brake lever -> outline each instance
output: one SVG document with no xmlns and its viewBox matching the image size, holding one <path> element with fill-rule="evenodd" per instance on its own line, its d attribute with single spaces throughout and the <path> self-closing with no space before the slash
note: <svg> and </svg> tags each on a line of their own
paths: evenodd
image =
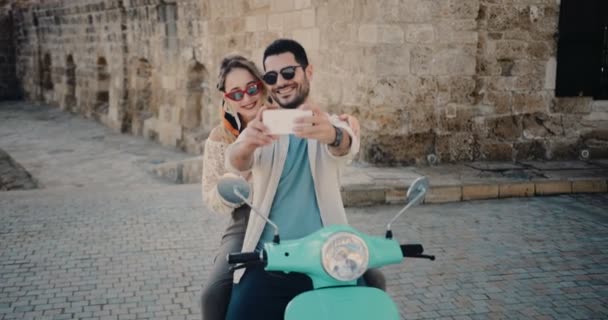
<svg viewBox="0 0 608 320">
<path fill-rule="evenodd" d="M 235 272 L 233 271 L 240 269 L 245 268 L 248 266 L 245 264 L 238 264 L 240 265 L 231 266 L 229 269 L 230 272 Z"/>
<path fill-rule="evenodd" d="M 433 255 L 417 254 L 419 255 L 409 256 L 407 257 L 412 258 L 421 258 L 428 259 L 432 261 L 436 260 L 435 259 L 435 256 Z"/>
<path fill-rule="evenodd" d="M 240 264 L 233 266 L 231 266 L 228 270 L 232 272 L 236 270 L 245 268 L 257 265 L 261 265 L 266 266 L 266 262 L 264 261 L 252 261 L 254 262 L 249 262 Z"/>
</svg>

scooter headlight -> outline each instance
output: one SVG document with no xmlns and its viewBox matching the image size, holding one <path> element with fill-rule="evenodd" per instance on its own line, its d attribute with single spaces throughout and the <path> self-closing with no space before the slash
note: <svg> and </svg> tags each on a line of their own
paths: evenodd
<svg viewBox="0 0 608 320">
<path fill-rule="evenodd" d="M 368 247 L 363 239 L 351 233 L 345 232 L 338 232 L 329 237 L 324 244 L 322 250 L 322 263 L 325 270 L 330 276 L 340 281 L 351 281 L 357 279 L 362 276 L 368 267 L 369 255 Z"/>
</svg>

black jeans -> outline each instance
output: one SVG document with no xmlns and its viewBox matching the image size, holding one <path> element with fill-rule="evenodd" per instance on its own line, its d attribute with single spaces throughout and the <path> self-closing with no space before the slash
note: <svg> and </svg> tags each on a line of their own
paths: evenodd
<svg viewBox="0 0 608 320">
<path fill-rule="evenodd" d="M 263 266 L 254 266 L 248 268 L 238 284 L 235 284 L 232 292 L 232 296 L 225 320 L 283 320 L 285 310 L 289 302 L 298 295 L 306 291 L 312 290 L 312 280 L 306 275 L 299 273 L 268 272 L 264 270 Z"/>
<path fill-rule="evenodd" d="M 202 320 L 225 320 L 227 310 L 231 295 L 233 284 L 233 273 L 229 270 L 229 266 L 226 260 L 227 253 L 241 252 L 249 215 L 251 209 L 246 205 L 236 209 L 232 213 L 232 218 L 222 237 L 221 243 L 213 262 L 213 265 L 206 283 L 203 289 L 201 298 Z"/>
</svg>

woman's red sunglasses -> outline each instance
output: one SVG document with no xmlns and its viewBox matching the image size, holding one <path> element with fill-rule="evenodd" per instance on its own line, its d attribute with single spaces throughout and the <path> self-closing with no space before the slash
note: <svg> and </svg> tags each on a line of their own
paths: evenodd
<svg viewBox="0 0 608 320">
<path fill-rule="evenodd" d="M 224 97 L 234 101 L 240 101 L 244 98 L 245 94 L 249 95 L 250 96 L 254 96 L 260 93 L 262 86 L 263 85 L 261 81 L 257 81 L 252 83 L 251 83 L 246 86 L 245 90 L 237 89 L 234 90 L 224 94 Z"/>
</svg>

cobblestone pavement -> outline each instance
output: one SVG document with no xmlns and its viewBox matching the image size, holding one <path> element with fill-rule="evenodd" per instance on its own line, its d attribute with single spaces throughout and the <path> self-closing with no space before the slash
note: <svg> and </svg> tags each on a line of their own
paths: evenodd
<svg viewBox="0 0 608 320">
<path fill-rule="evenodd" d="M 171 185 L 154 178 L 144 171 L 158 162 L 185 159 L 185 155 L 140 138 L 116 134 L 94 122 L 53 109 L 17 102 L 0 104 L 0 146 L 33 174 L 44 189 L 0 192 L 0 319 L 199 319 L 198 295 L 207 276 L 214 250 L 226 219 L 203 210 L 199 185 Z M 438 256 L 436 262 L 411 260 L 384 269 L 389 280 L 389 292 L 397 301 L 406 319 L 608 319 L 608 211 L 608 194 L 598 194 L 478 201 L 418 207 L 393 225 L 395 236 L 405 242 L 424 244 L 427 252 Z M 400 207 L 393 206 L 347 208 L 351 223 L 367 232 L 383 235 L 384 225 Z"/>
<path fill-rule="evenodd" d="M 145 187 L 115 188 L 88 187 L 73 189 L 68 193 L 61 189 L 3 192 L 0 196 L 0 319 L 199 319 L 197 297 L 207 275 L 211 258 L 225 220 L 202 209 L 198 185 L 159 185 Z M 445 205 L 426 205 L 415 209 L 395 224 L 395 235 L 403 241 L 424 243 L 427 252 L 438 256 L 436 262 L 412 260 L 384 269 L 389 280 L 389 292 L 397 301 L 406 319 L 607 319 L 608 310 L 608 195 L 600 194 L 468 202 Z M 400 208 L 393 206 L 348 208 L 351 223 L 367 232 L 382 234 L 385 222 Z"/>
</svg>

